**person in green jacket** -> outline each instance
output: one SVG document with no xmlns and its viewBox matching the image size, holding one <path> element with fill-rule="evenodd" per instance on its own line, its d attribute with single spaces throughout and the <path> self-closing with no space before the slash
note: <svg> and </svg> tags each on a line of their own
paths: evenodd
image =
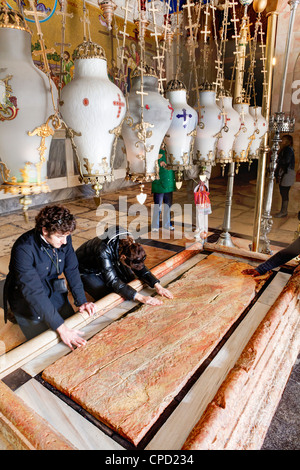
<svg viewBox="0 0 300 470">
<path fill-rule="evenodd" d="M 170 208 L 172 205 L 173 193 L 176 189 L 175 174 L 173 170 L 169 170 L 166 168 L 167 164 L 166 158 L 164 150 L 160 150 L 160 157 L 158 161 L 159 167 L 159 179 L 152 182 L 152 190 L 154 203 L 154 207 L 152 223 L 152 231 L 157 232 L 159 228 L 160 215 L 162 211 L 162 206 L 164 203 L 163 217 L 162 224 L 163 228 L 170 230 L 174 230 L 174 228 L 171 224 L 170 217 Z"/>
</svg>

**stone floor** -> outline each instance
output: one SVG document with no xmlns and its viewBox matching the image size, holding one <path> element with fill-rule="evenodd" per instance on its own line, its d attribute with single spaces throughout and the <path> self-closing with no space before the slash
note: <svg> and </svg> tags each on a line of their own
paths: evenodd
<svg viewBox="0 0 300 470">
<path fill-rule="evenodd" d="M 193 197 L 190 183 L 185 182 L 180 190 L 174 193 L 173 203 L 177 209 L 174 213 L 174 232 L 160 230 L 159 233 L 149 232 L 152 200 L 151 185 L 147 184 L 142 188 L 147 197 L 143 206 L 137 204 L 136 196 L 139 192 L 139 186 L 134 186 L 112 193 L 103 194 L 98 210 L 94 198 L 62 201 L 76 216 L 77 228 L 72 238 L 75 249 L 88 239 L 102 233 L 106 225 L 118 223 L 135 232 L 135 237 L 140 236 L 142 243 L 146 245 L 147 265 L 151 268 L 184 247 L 188 247 L 193 241 L 193 231 L 195 220 Z M 17 325 L 5 324 L 3 320 L 2 289 L 7 274 L 11 248 L 14 242 L 21 234 L 34 226 L 34 218 L 41 207 L 33 207 L 28 210 L 29 221 L 25 221 L 21 210 L 0 216 L 0 355 L 13 348 L 25 340 Z M 294 368 L 265 440 L 263 450 L 295 450 L 300 448 L 299 391 L 300 370 L 299 359 Z M 236 246 L 247 249 L 251 246 L 253 234 L 254 210 L 256 186 L 255 175 L 242 169 L 235 178 L 232 208 L 231 231 L 232 241 Z M 289 211 L 288 216 L 281 219 L 273 218 L 273 225 L 269 237 L 271 249 L 275 252 L 292 242 L 299 223 L 297 216 L 300 209 L 300 181 L 291 188 Z M 210 185 L 210 195 L 213 213 L 209 216 L 209 234 L 208 241 L 216 242 L 222 230 L 225 204 L 227 177 L 212 178 Z M 273 216 L 280 208 L 280 194 L 276 185 L 274 189 L 272 212 Z M 185 224 L 183 229 L 183 215 Z"/>
</svg>

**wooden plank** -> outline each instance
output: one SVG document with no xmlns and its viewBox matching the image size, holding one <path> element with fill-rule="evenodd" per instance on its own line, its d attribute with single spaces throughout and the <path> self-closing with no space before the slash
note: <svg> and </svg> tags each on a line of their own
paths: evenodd
<svg viewBox="0 0 300 470">
<path fill-rule="evenodd" d="M 256 252 L 252 252 L 241 248 L 235 247 L 229 247 L 215 243 L 211 243 L 205 242 L 203 246 L 203 249 L 209 251 L 217 253 L 218 252 L 231 255 L 231 256 L 235 256 L 259 262 L 260 263 L 266 261 L 270 256 L 266 254 Z"/>
<path fill-rule="evenodd" d="M 258 286 L 256 280 L 240 273 L 249 265 L 244 263 L 212 255 L 202 261 L 170 286 L 175 299 L 165 299 L 163 306 L 145 306 L 107 327 L 88 342 L 87 346 L 73 352 L 45 369 L 42 377 L 82 406 L 94 416 L 137 445 L 169 404 L 212 351 L 249 304 L 254 297 Z"/>
<path fill-rule="evenodd" d="M 272 256 L 263 253 L 249 251 L 242 248 L 234 247 L 229 247 L 221 245 L 217 243 L 210 243 L 206 242 L 203 246 L 203 249 L 211 252 L 227 254 L 231 256 L 235 256 L 240 258 L 244 258 L 260 264 L 264 262 Z M 292 260 L 284 264 L 287 266 L 291 267 L 295 267 L 298 265 L 298 261 Z"/>
</svg>

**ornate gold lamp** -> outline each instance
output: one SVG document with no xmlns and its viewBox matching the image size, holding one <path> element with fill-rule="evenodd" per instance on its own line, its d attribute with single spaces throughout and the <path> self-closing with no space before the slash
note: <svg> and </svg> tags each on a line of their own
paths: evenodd
<svg viewBox="0 0 300 470">
<path fill-rule="evenodd" d="M 166 89 L 166 98 L 170 101 L 173 111 L 172 121 L 164 140 L 167 154 L 168 167 L 172 169 L 176 172 L 176 185 L 178 190 L 182 185 L 183 171 L 190 169 L 193 161 L 193 154 L 194 138 L 196 134 L 196 127 L 198 120 L 197 111 L 187 104 L 187 90 L 185 84 L 179 80 L 176 79 L 168 81 Z"/>
<path fill-rule="evenodd" d="M 159 173 L 158 166 L 158 155 L 166 132 L 171 124 L 172 108 L 169 103 L 159 92 L 159 77 L 154 68 L 146 64 L 145 55 L 145 36 L 146 28 L 148 24 L 146 3 L 145 0 L 138 0 L 138 6 L 139 18 L 137 22 L 139 33 L 140 62 L 138 66 L 134 71 L 132 75 L 132 86 L 127 98 L 128 107 L 127 114 L 122 127 L 122 135 L 125 146 L 127 161 L 127 179 L 132 181 L 141 183 L 150 182 L 157 178 Z M 140 201 L 145 197 L 140 196 Z M 141 186 L 141 195 L 142 193 L 143 186 Z M 126 33 L 124 30 L 124 38 Z"/>
<path fill-rule="evenodd" d="M 98 199 L 104 182 L 110 182 L 114 180 L 114 161 L 117 141 L 126 109 L 125 99 L 120 89 L 108 79 L 106 57 L 103 48 L 90 40 L 86 40 L 77 47 L 75 58 L 75 78 L 62 89 L 60 110 L 64 120 L 73 131 L 73 147 L 77 157 L 80 175 L 80 182 L 91 185 Z"/>
<path fill-rule="evenodd" d="M 9 194 L 20 197 L 20 202 L 23 206 L 25 216 L 27 219 L 27 208 L 32 202 L 30 196 L 50 191 L 46 178 L 47 170 L 46 166 L 51 140 L 55 130 L 60 124 L 55 107 L 56 97 L 47 67 L 48 61 L 44 61 L 46 74 L 42 72 L 34 66 L 31 54 L 31 33 L 22 14 L 8 7 L 5 1 L 0 2 L 0 82 L 5 85 L 5 90 L 1 100 L 0 109 L 0 174 L 2 178 L 0 189 Z M 34 14 L 42 49 L 42 54 L 46 56 L 38 16 L 34 2 L 30 0 L 32 9 L 29 13 Z"/>
<path fill-rule="evenodd" d="M 235 59 L 231 81 L 231 89 L 234 81 L 234 88 L 233 97 L 234 103 L 233 107 L 241 115 L 241 125 L 240 130 L 233 144 L 233 161 L 229 161 L 226 197 L 226 202 L 222 228 L 222 232 L 216 243 L 224 246 L 233 247 L 235 246 L 231 238 L 230 232 L 231 224 L 231 213 L 233 192 L 235 172 L 235 164 L 243 160 L 243 152 L 245 155 L 245 160 L 248 149 L 251 145 L 250 134 L 247 139 L 250 143 L 245 144 L 242 140 L 238 143 L 237 138 L 243 133 L 245 113 L 245 108 L 250 106 L 246 103 L 244 105 L 244 79 L 245 69 L 246 49 L 249 38 L 249 20 L 247 11 L 248 7 L 252 2 L 252 0 L 240 0 L 240 4 L 244 6 L 244 12 L 240 28 L 238 32 L 236 24 L 238 20 L 234 6 L 234 1 L 232 10 L 233 16 L 235 47 Z M 254 131 L 254 122 L 253 124 L 253 133 Z"/>
</svg>

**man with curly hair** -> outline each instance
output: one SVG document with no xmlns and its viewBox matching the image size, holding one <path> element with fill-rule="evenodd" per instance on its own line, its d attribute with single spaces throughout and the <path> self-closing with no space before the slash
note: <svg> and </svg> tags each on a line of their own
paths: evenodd
<svg viewBox="0 0 300 470">
<path fill-rule="evenodd" d="M 95 311 L 95 304 L 87 301 L 78 268 L 78 261 L 72 245 L 71 234 L 76 228 L 75 218 L 66 207 L 58 205 L 47 206 L 40 211 L 36 218 L 35 228 L 26 232 L 16 240 L 12 248 L 8 274 L 4 288 L 4 300 L 5 322 L 8 312 L 12 312 L 12 320 L 16 320 L 27 339 L 31 339 L 49 328 L 57 331 L 63 342 L 71 348 L 83 346 L 86 342 L 81 336 L 82 332 L 68 328 L 63 321 L 75 313 L 68 299 L 68 290 L 65 280 L 66 279 L 75 302 L 81 313 L 85 309 L 89 315 L 93 315 Z M 64 274 L 65 278 L 60 275 Z"/>
</svg>

